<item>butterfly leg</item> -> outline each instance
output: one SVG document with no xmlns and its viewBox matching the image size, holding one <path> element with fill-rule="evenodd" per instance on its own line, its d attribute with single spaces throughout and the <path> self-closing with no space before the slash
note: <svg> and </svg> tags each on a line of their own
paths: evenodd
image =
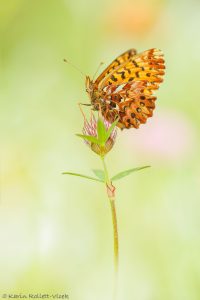
<svg viewBox="0 0 200 300">
<path fill-rule="evenodd" d="M 84 118 L 85 119 L 86 119 L 85 115 L 83 111 L 82 106 L 91 106 L 91 104 L 87 104 L 81 103 L 79 101 L 78 105 L 81 112 Z"/>
<path fill-rule="evenodd" d="M 78 105 L 81 106 L 81 105 L 86 106 L 91 106 L 91 104 L 87 103 L 80 103 L 79 101 Z"/>
</svg>

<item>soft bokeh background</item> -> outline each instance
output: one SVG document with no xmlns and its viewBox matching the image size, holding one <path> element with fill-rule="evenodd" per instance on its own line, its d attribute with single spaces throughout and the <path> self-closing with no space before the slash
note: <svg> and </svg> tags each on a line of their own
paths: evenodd
<svg viewBox="0 0 200 300">
<path fill-rule="evenodd" d="M 99 159 L 74 134 L 80 132 L 83 122 L 77 103 L 88 101 L 84 85 L 84 78 L 69 65 L 63 64 L 63 58 L 67 58 L 82 69 L 84 73 L 93 75 L 99 63 L 103 61 L 107 64 L 122 52 L 132 47 L 141 51 L 154 47 L 161 48 L 165 52 L 167 70 L 165 80 L 158 93 L 157 107 L 153 118 L 138 129 L 119 132 L 117 142 L 107 161 L 112 174 L 128 168 L 149 164 L 153 168 L 133 174 L 117 183 L 117 204 L 120 240 L 120 269 L 119 300 L 200 300 L 200 163 L 199 156 L 200 104 L 199 87 L 200 51 L 200 1 L 118 0 L 0 0 L 0 36 L 1 54 L 0 77 L 1 117 L 1 186 L 0 217 L 0 293 L 68 293 L 72 300 L 110 300 L 112 292 L 113 249 L 111 216 L 103 185 L 97 183 L 61 175 L 62 171 L 73 171 L 92 175 L 91 168 L 101 168 Z"/>
</svg>

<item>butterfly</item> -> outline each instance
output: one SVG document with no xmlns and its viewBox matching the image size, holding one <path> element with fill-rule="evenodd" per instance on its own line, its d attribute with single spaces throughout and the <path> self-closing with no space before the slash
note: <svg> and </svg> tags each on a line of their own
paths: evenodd
<svg viewBox="0 0 200 300">
<path fill-rule="evenodd" d="M 136 49 L 130 49 L 119 56 L 100 74 L 96 80 L 91 80 L 89 76 L 86 76 L 86 91 L 89 95 L 91 101 L 92 109 L 95 110 L 100 111 L 104 118 L 111 123 L 115 121 L 118 118 L 117 126 L 122 129 L 127 128 L 139 128 L 140 124 L 146 123 L 147 119 L 152 116 L 155 105 L 156 96 L 154 96 L 154 90 L 158 89 L 160 84 L 163 80 L 165 65 L 162 51 L 158 49 L 154 48 L 137 54 Z"/>
</svg>

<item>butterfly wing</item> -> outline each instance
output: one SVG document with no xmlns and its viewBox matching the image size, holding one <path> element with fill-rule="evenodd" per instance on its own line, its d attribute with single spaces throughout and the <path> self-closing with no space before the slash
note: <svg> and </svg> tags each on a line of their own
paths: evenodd
<svg viewBox="0 0 200 300">
<path fill-rule="evenodd" d="M 95 81 L 95 84 L 98 85 L 104 79 L 110 76 L 109 75 L 109 74 L 117 69 L 118 67 L 123 65 L 123 63 L 128 62 L 130 59 L 131 58 L 137 54 L 135 53 L 137 53 L 135 49 L 130 49 L 119 56 L 105 69 Z"/>
<path fill-rule="evenodd" d="M 102 112 L 104 116 L 108 121 L 112 123 L 116 117 L 119 117 L 119 121 L 117 125 L 120 129 L 126 128 L 139 127 L 141 123 L 146 123 L 147 118 L 153 116 L 153 111 L 155 107 L 155 102 L 156 98 L 153 94 L 153 89 L 158 88 L 154 85 L 147 85 L 143 82 L 136 82 L 132 83 L 128 83 L 117 87 L 112 85 L 107 88 L 106 95 L 104 98 L 106 104 L 102 108 Z"/>
<path fill-rule="evenodd" d="M 163 81 L 162 77 L 164 74 L 165 65 L 164 64 L 163 53 L 157 49 L 151 49 L 141 53 L 141 54 L 131 56 L 128 60 L 124 61 L 113 69 L 109 71 L 108 75 L 103 77 L 98 83 L 98 87 L 99 91 L 102 91 L 102 100 L 105 104 L 104 108 L 102 111 L 105 118 L 112 123 L 117 115 L 120 118 L 117 126 L 121 128 L 129 128 L 133 127 L 138 128 L 141 123 L 145 123 L 148 117 L 152 117 L 156 98 L 153 94 L 154 90 L 159 89 L 159 84 Z"/>
</svg>

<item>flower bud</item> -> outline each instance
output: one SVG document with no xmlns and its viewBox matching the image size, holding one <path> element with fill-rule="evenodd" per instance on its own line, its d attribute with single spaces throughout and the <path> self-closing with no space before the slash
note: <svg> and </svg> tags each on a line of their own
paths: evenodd
<svg viewBox="0 0 200 300">
<path fill-rule="evenodd" d="M 91 149 L 93 151 L 97 154 L 101 156 L 105 156 L 112 148 L 115 142 L 117 133 L 117 129 L 113 128 L 109 134 L 109 136 L 107 136 L 109 128 L 110 128 L 112 124 L 110 123 L 102 117 L 100 116 L 96 121 L 96 119 L 93 113 L 92 113 L 89 122 L 85 117 L 83 131 L 84 136 L 83 137 L 85 142 Z M 94 142 L 85 137 L 90 137 L 88 136 L 96 138 L 97 142 Z M 101 122 L 101 131 L 99 128 L 98 122 Z"/>
</svg>

